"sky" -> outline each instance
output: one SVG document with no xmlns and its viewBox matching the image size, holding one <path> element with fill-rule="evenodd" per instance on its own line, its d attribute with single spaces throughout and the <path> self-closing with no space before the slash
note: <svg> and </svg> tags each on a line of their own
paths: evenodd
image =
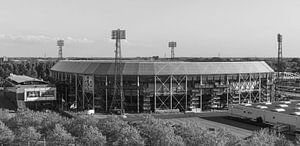
<svg viewBox="0 0 300 146">
<path fill-rule="evenodd" d="M 169 41 L 176 41 L 175 56 L 180 57 L 277 57 L 277 34 L 281 33 L 283 37 L 283 57 L 300 57 L 300 0 L 294 0 L 181 0 L 0 0 L 0 56 L 19 57 L 56 57 L 58 53 L 58 48 L 55 40 L 62 39 L 66 41 L 63 50 L 63 56 L 68 57 L 114 57 L 114 40 L 111 40 L 111 31 L 118 28 L 126 30 L 126 40 L 122 40 L 122 57 L 147 57 L 151 56 L 170 57 Z"/>
</svg>

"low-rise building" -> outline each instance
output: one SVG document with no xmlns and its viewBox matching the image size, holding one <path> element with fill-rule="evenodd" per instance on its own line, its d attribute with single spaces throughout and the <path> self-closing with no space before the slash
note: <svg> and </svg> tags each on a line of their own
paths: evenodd
<svg viewBox="0 0 300 146">
<path fill-rule="evenodd" d="M 44 108 L 52 108 L 55 106 L 56 96 L 56 87 L 42 80 L 22 75 L 17 75 L 11 74 L 10 76 L 3 80 L 1 94 L 0 103 L 0 107 L 15 110 L 19 108 L 41 109 Z"/>
</svg>

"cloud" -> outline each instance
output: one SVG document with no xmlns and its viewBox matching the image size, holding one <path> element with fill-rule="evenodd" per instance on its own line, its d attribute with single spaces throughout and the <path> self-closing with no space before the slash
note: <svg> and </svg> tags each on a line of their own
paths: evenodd
<svg viewBox="0 0 300 146">
<path fill-rule="evenodd" d="M 61 39 L 62 39 L 70 43 L 93 43 L 94 41 L 87 38 L 76 38 L 68 36 L 69 37 L 56 37 L 45 35 L 24 35 L 6 34 L 0 34 L 0 40 L 6 40 L 17 41 L 34 42 L 46 42 L 55 41 Z"/>
</svg>

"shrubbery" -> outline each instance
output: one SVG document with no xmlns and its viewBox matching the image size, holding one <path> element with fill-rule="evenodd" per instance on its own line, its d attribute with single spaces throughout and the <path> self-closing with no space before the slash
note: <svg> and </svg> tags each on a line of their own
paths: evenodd
<svg viewBox="0 0 300 146">
<path fill-rule="evenodd" d="M 127 122 L 116 116 L 109 116 L 108 118 L 99 120 L 89 115 L 78 116 L 70 119 L 63 117 L 56 113 L 52 112 L 35 112 L 28 110 L 16 112 L 18 113 L 12 114 L 5 110 L 0 110 L 0 144 L 9 145 L 40 145 L 44 143 L 47 145 L 67 145 L 71 144 L 82 145 L 109 145 L 140 146 L 144 145 L 163 146 L 172 146 L 174 145 L 181 146 L 185 145 L 190 146 L 232 146 L 264 146 L 284 146 L 293 145 L 283 136 L 267 130 L 256 131 L 248 139 L 242 139 L 223 129 L 218 129 L 211 131 L 196 124 L 188 123 L 182 124 L 154 118 L 150 116 L 146 116 L 142 121 L 136 122 Z"/>
</svg>

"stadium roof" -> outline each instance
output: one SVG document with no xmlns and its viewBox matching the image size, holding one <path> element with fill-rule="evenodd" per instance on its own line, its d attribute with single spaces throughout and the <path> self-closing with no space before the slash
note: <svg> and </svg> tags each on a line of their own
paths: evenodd
<svg viewBox="0 0 300 146">
<path fill-rule="evenodd" d="M 214 74 L 228 74 L 251 73 L 267 73 L 274 72 L 272 68 L 263 61 L 249 62 L 181 62 L 183 61 L 177 62 L 173 61 L 169 62 L 141 61 L 123 61 L 121 65 L 121 70 L 123 73 L 123 75 L 196 75 L 201 74 L 205 75 Z M 106 75 L 110 75 L 114 74 L 114 61 L 92 60 L 66 60 L 64 61 L 60 61 L 54 65 L 51 69 L 53 71 L 72 73 L 87 74 Z"/>
</svg>

